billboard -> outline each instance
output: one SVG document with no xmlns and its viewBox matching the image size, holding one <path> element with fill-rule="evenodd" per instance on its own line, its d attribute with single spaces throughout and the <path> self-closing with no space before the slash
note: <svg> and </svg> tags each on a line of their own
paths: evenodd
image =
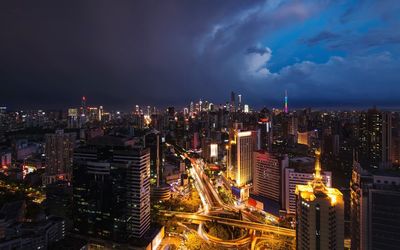
<svg viewBox="0 0 400 250">
<path fill-rule="evenodd" d="M 218 144 L 210 144 L 210 157 L 218 157 Z"/>
</svg>

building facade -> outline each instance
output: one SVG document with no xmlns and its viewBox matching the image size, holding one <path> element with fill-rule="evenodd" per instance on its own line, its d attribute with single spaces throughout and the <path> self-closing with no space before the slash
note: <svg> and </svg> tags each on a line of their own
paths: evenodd
<svg viewBox="0 0 400 250">
<path fill-rule="evenodd" d="M 278 157 L 264 151 L 258 151 L 254 153 L 253 168 L 253 193 L 267 198 L 277 202 L 277 203 L 281 204 L 282 184 L 282 174 L 284 170 L 288 165 L 288 160 L 287 156 L 282 158 L 283 157 Z"/>
<path fill-rule="evenodd" d="M 90 145 L 78 148 L 74 154 L 73 204 L 74 232 L 94 237 L 119 241 L 130 238 L 140 238 L 146 233 L 150 226 L 150 154 L 149 149 L 136 148 L 129 146 L 123 146 L 104 143 L 100 145 Z"/>
<path fill-rule="evenodd" d="M 351 250 L 388 249 L 397 249 L 400 243 L 400 176 L 396 175 L 389 171 L 379 171 L 373 174 L 362 168 L 358 162 L 354 162 L 352 176 L 350 185 L 351 197 L 350 205 L 351 211 Z"/>
<path fill-rule="evenodd" d="M 72 176 L 72 172 L 73 152 L 75 144 L 76 137 L 76 133 L 66 133 L 65 134 L 63 130 L 59 130 L 52 134 L 46 134 L 45 139 L 45 151 L 46 167 L 45 174 L 43 180 L 44 185 L 52 183 L 58 180 L 65 180 L 70 181 Z"/>
<path fill-rule="evenodd" d="M 296 213 L 296 185 L 306 185 L 314 179 L 314 174 L 310 168 L 312 166 L 307 166 L 310 162 L 304 163 L 307 165 L 298 166 L 300 165 L 293 164 L 293 161 L 307 161 L 310 159 L 300 159 L 292 158 L 290 162 L 291 167 L 284 169 L 283 178 L 283 193 L 282 195 L 283 199 L 282 203 L 282 207 L 287 213 L 294 214 Z M 323 183 L 327 187 L 331 187 L 331 183 L 332 175 L 330 171 L 325 171 L 321 174 Z"/>
<path fill-rule="evenodd" d="M 228 147 L 227 164 L 227 174 L 229 178 L 235 181 L 237 186 L 243 186 L 250 183 L 252 180 L 252 170 L 253 154 L 255 143 L 255 134 L 251 131 L 245 131 L 235 130 L 233 139 L 229 143 Z"/>
</svg>

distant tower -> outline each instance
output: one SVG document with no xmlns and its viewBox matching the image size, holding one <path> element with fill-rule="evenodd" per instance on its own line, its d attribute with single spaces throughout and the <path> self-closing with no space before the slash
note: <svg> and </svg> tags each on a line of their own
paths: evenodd
<svg viewBox="0 0 400 250">
<path fill-rule="evenodd" d="M 287 113 L 288 113 L 288 99 L 287 90 L 285 90 L 284 106 L 284 112 Z"/>
<path fill-rule="evenodd" d="M 232 90 L 231 95 L 231 99 L 230 108 L 230 112 L 232 112 L 232 113 L 236 111 L 235 100 L 235 94 Z"/>
<path fill-rule="evenodd" d="M 81 106 L 82 112 L 82 114 L 86 115 L 86 97 L 84 96 L 82 96 Z"/>
<path fill-rule="evenodd" d="M 240 93 L 238 96 L 238 110 L 241 111 L 242 111 L 242 96 Z"/>
<path fill-rule="evenodd" d="M 86 106 L 86 97 L 84 96 L 82 96 L 82 100 L 81 104 L 84 109 Z"/>
</svg>

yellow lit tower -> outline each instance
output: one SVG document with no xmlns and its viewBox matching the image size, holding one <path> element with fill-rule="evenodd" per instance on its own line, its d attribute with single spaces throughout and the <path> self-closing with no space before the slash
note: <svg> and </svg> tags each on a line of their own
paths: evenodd
<svg viewBox="0 0 400 250">
<path fill-rule="evenodd" d="M 344 248 L 344 208 L 343 195 L 338 189 L 326 187 L 322 180 L 321 171 L 320 152 L 318 149 L 315 153 L 315 168 L 314 179 L 306 185 L 296 185 L 296 220 L 297 224 L 296 231 L 296 241 L 297 249 L 308 249 L 312 250 L 325 249 L 335 249 L 340 250 Z"/>
</svg>

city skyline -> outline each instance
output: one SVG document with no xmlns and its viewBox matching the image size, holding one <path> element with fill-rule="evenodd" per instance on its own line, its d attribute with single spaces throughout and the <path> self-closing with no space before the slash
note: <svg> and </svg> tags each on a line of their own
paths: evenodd
<svg viewBox="0 0 400 250">
<path fill-rule="evenodd" d="M 400 0 L 279 0 L 226 1 L 200 0 L 138 1 L 72 0 L 63 2 L 50 0 L 34 1 L 0 1 L 0 249 L 31 249 L 216 250 L 319 250 L 323 249 L 348 250 L 399 249 L 400 242 Z"/>
<path fill-rule="evenodd" d="M 98 2 L 93 6 L 79 1 L 62 4 L 49 1 L 21 4 L 14 2 L 5 2 L 1 4 L 0 60 L 3 90 L 0 95 L 1 105 L 17 109 L 36 107 L 54 109 L 73 105 L 82 95 L 86 95 L 93 104 L 106 106 L 116 109 L 128 109 L 135 104 L 163 106 L 173 105 L 180 106 L 201 98 L 212 100 L 217 104 L 225 102 L 229 89 L 243 95 L 243 102 L 255 107 L 281 107 L 284 91 L 288 91 L 290 107 L 343 107 L 356 108 L 373 106 L 399 108 L 396 93 L 399 89 L 399 34 L 396 29 L 400 22 L 396 16 L 400 7 L 395 1 L 283 1 L 224 2 L 169 2 L 155 4 L 142 2 L 130 3 L 112 3 Z"/>
</svg>

